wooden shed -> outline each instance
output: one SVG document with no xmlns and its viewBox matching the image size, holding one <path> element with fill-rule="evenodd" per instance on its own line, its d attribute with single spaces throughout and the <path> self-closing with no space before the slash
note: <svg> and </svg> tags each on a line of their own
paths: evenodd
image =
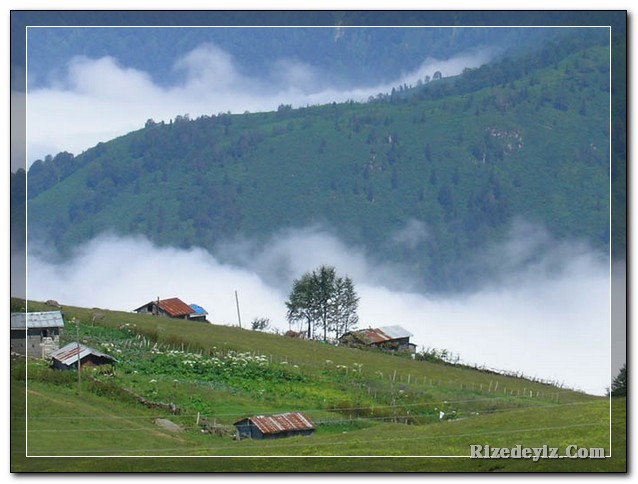
<svg viewBox="0 0 638 484">
<path fill-rule="evenodd" d="M 11 351 L 20 354 L 31 357 L 47 359 L 51 353 L 59 348 L 60 340 L 60 335 L 64 328 L 64 321 L 61 311 L 48 311 L 46 312 L 29 312 L 11 313 L 11 339 L 10 343 Z"/>
<path fill-rule="evenodd" d="M 306 416 L 301 413 L 295 412 L 269 416 L 255 416 L 242 419 L 234 423 L 236 430 L 236 437 L 238 440 L 247 438 L 254 439 L 264 439 L 288 437 L 302 435 L 307 436 L 312 434 L 316 428 L 315 424 Z"/>
<path fill-rule="evenodd" d="M 77 369 L 79 360 L 81 368 L 99 366 L 108 364 L 113 365 L 118 362 L 115 358 L 84 345 L 73 342 L 56 351 L 51 354 L 51 366 L 55 368 L 64 370 Z"/>
<path fill-rule="evenodd" d="M 346 333 L 340 338 L 340 342 L 347 346 L 373 346 L 387 350 L 416 352 L 416 345 L 410 342 L 410 338 L 414 335 L 400 326 L 395 325 L 393 326 L 387 326 L 376 328 L 369 328 Z"/>
</svg>

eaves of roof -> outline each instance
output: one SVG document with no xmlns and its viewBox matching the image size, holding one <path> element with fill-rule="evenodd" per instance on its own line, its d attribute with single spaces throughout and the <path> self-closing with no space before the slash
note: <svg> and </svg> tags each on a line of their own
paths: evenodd
<svg viewBox="0 0 638 484">
<path fill-rule="evenodd" d="M 315 424 L 307 417 L 303 414 L 298 412 L 269 416 L 254 416 L 247 419 L 253 423 L 263 434 L 274 434 L 283 432 L 294 431 L 311 430 L 316 428 Z M 243 419 L 235 423 L 235 425 L 239 424 Z"/>
</svg>

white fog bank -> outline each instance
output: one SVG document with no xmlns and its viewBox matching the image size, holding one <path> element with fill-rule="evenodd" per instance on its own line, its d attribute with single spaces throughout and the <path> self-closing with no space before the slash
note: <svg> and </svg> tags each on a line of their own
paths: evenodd
<svg viewBox="0 0 638 484">
<path fill-rule="evenodd" d="M 235 292 L 239 295 L 243 328 L 249 327 L 253 318 L 266 317 L 280 330 L 287 330 L 285 302 L 294 279 L 324 263 L 336 266 L 338 274 L 352 277 L 360 298 L 359 327 L 400 325 L 414 334 L 412 341 L 419 347 L 445 349 L 460 356 L 462 362 L 522 373 L 527 376 L 558 382 L 589 393 L 602 394 L 610 384 L 610 264 L 582 247 L 570 254 L 564 244 L 557 244 L 554 251 L 548 248 L 536 265 L 499 278 L 497 282 L 468 293 L 444 296 L 417 292 L 392 283 L 402 279 L 399 269 L 394 275 L 392 265 L 381 268 L 361 251 L 349 247 L 333 235 L 315 229 L 282 232 L 261 249 L 253 249 L 252 257 L 237 256 L 232 264 L 219 262 L 218 258 L 201 249 L 186 250 L 156 247 L 144 238 L 126 238 L 104 235 L 87 244 L 70 260 L 59 266 L 48 262 L 42 252 L 29 251 L 27 272 L 27 298 L 34 300 L 54 299 L 62 304 L 130 311 L 156 298 L 178 297 L 188 303 L 196 303 L 207 309 L 213 324 L 238 325 Z"/>
<path fill-rule="evenodd" d="M 142 128 L 148 119 L 167 122 L 179 115 L 189 114 L 190 118 L 228 112 L 235 113 L 273 111 L 281 104 L 289 104 L 294 107 L 352 100 L 360 102 L 380 93 L 388 94 L 393 87 L 406 83 L 416 85 L 417 81 L 438 71 L 445 77 L 460 74 L 464 68 L 478 67 L 491 59 L 493 52 L 486 49 L 448 59 L 427 58 L 416 71 L 403 74 L 399 73 L 394 81 L 385 85 L 360 86 L 345 90 L 334 88 L 330 81 L 330 74 L 298 61 L 279 59 L 261 79 L 242 75 L 234 57 L 213 44 L 203 44 L 176 60 L 174 69 L 182 79 L 169 87 L 159 86 L 146 71 L 122 66 L 116 58 L 108 56 L 96 59 L 79 56 L 67 64 L 63 78 L 44 88 L 31 89 L 27 94 L 27 165 L 50 154 L 67 151 L 76 155 L 97 144 Z M 16 100 L 25 94 L 15 92 L 11 94 Z"/>
</svg>

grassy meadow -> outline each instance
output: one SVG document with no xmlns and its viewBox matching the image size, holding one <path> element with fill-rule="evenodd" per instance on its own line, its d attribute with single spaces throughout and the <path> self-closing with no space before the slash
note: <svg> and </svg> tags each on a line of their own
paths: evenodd
<svg viewBox="0 0 638 484">
<path fill-rule="evenodd" d="M 375 351 L 363 351 L 231 327 L 190 322 L 105 310 L 63 307 L 66 326 L 62 343 L 73 341 L 78 327 L 82 342 L 119 359 L 114 372 L 104 371 L 62 372 L 49 368 L 46 362 L 13 357 L 11 368 L 11 471 L 16 472 L 266 472 L 291 471 L 320 472 L 479 472 L 490 471 L 623 472 L 626 468 L 626 400 L 609 400 L 538 382 L 445 364 L 420 361 Z M 312 436 L 270 440 L 233 440 L 233 422 L 252 415 L 271 414 L 302 411 L 316 423 L 317 430 Z M 499 447 L 558 447 L 562 454 L 568 445 L 609 450 L 611 413 L 611 459 L 468 459 L 471 444 Z M 182 430 L 174 433 L 154 423 L 159 417 L 178 424 Z M 46 310 L 44 304 L 28 302 L 28 311 Z M 152 409 L 140 401 L 158 403 Z"/>
</svg>

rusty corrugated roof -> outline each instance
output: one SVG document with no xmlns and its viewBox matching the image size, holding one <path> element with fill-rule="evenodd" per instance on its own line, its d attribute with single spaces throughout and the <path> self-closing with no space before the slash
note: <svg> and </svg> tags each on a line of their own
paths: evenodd
<svg viewBox="0 0 638 484">
<path fill-rule="evenodd" d="M 169 315 L 173 317 L 177 317 L 192 314 L 197 312 L 187 304 L 182 301 L 178 298 L 170 298 L 170 299 L 159 300 L 159 308 Z"/>
<path fill-rule="evenodd" d="M 303 414 L 298 412 L 294 412 L 277 415 L 267 416 L 255 416 L 235 422 L 235 426 L 244 420 L 249 420 L 264 434 L 273 434 L 290 431 L 301 430 L 310 430 L 316 428 L 315 424 L 307 417 Z"/>
<path fill-rule="evenodd" d="M 195 314 L 196 310 L 191 307 L 178 298 L 168 298 L 170 299 L 158 300 L 154 300 L 147 303 L 134 310 L 134 311 L 138 312 L 144 309 L 150 313 L 150 307 L 155 306 L 159 303 L 159 308 L 170 316 L 173 317 L 180 317 L 188 315 Z"/>
<path fill-rule="evenodd" d="M 88 347 L 84 345 L 73 342 L 53 352 L 50 356 L 55 359 L 68 366 L 69 366 L 77 362 L 79 354 L 80 360 L 90 354 L 109 359 L 116 362 L 117 360 L 109 355 Z"/>
<path fill-rule="evenodd" d="M 381 330 L 377 328 L 371 328 L 363 331 L 364 336 L 369 339 L 373 343 L 379 343 L 387 341 L 391 339 L 390 337 Z"/>
</svg>

